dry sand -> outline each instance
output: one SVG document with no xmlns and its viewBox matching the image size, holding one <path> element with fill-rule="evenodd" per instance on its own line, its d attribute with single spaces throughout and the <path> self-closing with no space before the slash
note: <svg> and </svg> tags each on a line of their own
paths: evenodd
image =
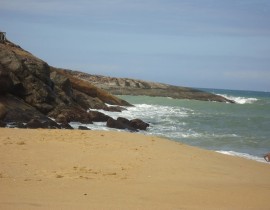
<svg viewBox="0 0 270 210">
<path fill-rule="evenodd" d="M 240 158 L 228 156 L 192 147 L 156 137 L 120 132 L 110 132 L 69 130 L 17 129 L 2 128 L 0 132 L 0 209 L 150 209 L 266 209 L 270 209 L 270 165 Z"/>
</svg>

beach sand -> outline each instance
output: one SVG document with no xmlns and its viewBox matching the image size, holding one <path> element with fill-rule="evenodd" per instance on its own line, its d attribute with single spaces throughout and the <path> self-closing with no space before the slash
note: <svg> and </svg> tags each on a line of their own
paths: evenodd
<svg viewBox="0 0 270 210">
<path fill-rule="evenodd" d="M 270 209 L 270 165 L 240 158 L 220 154 L 204 150 L 156 137 L 124 132 L 110 132 L 71 130 L 16 129 L 0 128 L 0 209 L 115 209 L 228 209 Z"/>
</svg>

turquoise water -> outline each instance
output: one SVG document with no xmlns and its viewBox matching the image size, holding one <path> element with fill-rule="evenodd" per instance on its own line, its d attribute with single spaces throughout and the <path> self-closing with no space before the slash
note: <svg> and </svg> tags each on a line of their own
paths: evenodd
<svg viewBox="0 0 270 210">
<path fill-rule="evenodd" d="M 231 104 L 215 102 L 208 102 L 192 100 L 184 100 L 161 97 L 133 96 L 119 96 L 123 99 L 135 105 L 122 113 L 118 113 L 104 112 L 115 118 L 119 116 L 125 117 L 129 119 L 139 118 L 151 124 L 146 134 L 150 134 L 160 136 L 191 145 L 232 155 L 242 156 L 260 161 L 265 161 L 261 158 L 265 153 L 270 152 L 270 93 L 266 92 L 223 90 L 207 89 L 207 91 L 222 95 L 236 101 L 236 104 Z M 109 129 L 98 123 L 88 126 L 92 129 Z"/>
</svg>

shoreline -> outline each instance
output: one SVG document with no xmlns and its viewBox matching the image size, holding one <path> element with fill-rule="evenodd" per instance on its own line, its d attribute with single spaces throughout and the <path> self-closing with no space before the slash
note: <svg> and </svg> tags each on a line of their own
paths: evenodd
<svg viewBox="0 0 270 210">
<path fill-rule="evenodd" d="M 269 165 L 255 161 L 227 155 L 190 146 L 184 144 L 154 136 L 122 132 L 106 131 L 60 130 L 31 129 L 20 129 L 0 128 L 0 208 L 7 209 L 103 209 L 269 209 L 270 180 L 269 179 L 270 169 Z"/>
<path fill-rule="evenodd" d="M 270 164 L 270 162 L 266 162 L 264 158 L 263 157 L 264 154 L 262 154 L 262 156 L 255 155 L 247 153 L 240 152 L 232 150 L 214 150 L 201 147 L 192 145 L 190 145 L 190 146 L 203 149 L 209 151 L 215 152 L 226 155 L 243 158 L 246 159 L 251 160 L 262 163 L 266 164 Z M 99 126 L 101 125 L 92 126 L 96 123 L 92 124 L 80 124 L 71 122 L 70 124 L 74 129 L 78 129 L 79 126 L 85 126 L 91 130 L 92 131 L 116 132 L 129 132 L 125 130 L 119 130 L 111 128 L 105 127 L 105 129 L 101 126 L 105 126 L 106 125 Z M 168 137 L 164 136 L 156 136 L 156 137 L 164 139 L 178 143 L 182 143 L 182 142 L 181 141 L 176 139 L 172 139 Z M 147 132 L 141 131 L 139 131 L 138 134 L 150 136 L 155 136 L 154 134 L 150 134 L 146 131 Z M 183 143 L 184 145 L 185 144 L 187 143 Z"/>
</svg>

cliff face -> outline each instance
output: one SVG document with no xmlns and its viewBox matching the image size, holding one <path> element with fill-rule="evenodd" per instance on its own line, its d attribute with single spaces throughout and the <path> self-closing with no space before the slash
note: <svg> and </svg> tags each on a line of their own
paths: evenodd
<svg viewBox="0 0 270 210">
<path fill-rule="evenodd" d="M 104 89 L 112 94 L 119 95 L 139 95 L 154 96 L 169 97 L 179 99 L 187 99 L 208 101 L 225 102 L 230 103 L 234 103 L 234 102 L 223 97 L 210 93 L 191 88 L 175 86 L 159 83 L 150 82 L 139 80 L 124 78 L 105 77 L 105 76 L 92 75 L 76 71 L 69 71 L 69 74 L 81 79 L 85 80 L 100 88 Z"/>
<path fill-rule="evenodd" d="M 55 118 L 58 122 L 67 123 L 71 121 L 76 121 L 86 123 L 90 123 L 93 121 L 106 121 L 110 117 L 98 112 L 87 112 L 88 108 L 102 109 L 110 111 L 121 111 L 121 107 L 110 107 L 105 104 L 109 104 L 123 106 L 131 106 L 128 102 L 124 101 L 97 87 L 76 77 L 67 74 L 62 70 L 51 67 L 46 63 L 18 46 L 6 40 L 0 43 L 0 105 L 1 117 L 0 121 L 7 123 L 14 122 L 19 123 L 23 126 L 31 120 L 36 119 L 43 122 L 45 127 L 60 127 L 53 121 L 49 117 Z"/>
</svg>

